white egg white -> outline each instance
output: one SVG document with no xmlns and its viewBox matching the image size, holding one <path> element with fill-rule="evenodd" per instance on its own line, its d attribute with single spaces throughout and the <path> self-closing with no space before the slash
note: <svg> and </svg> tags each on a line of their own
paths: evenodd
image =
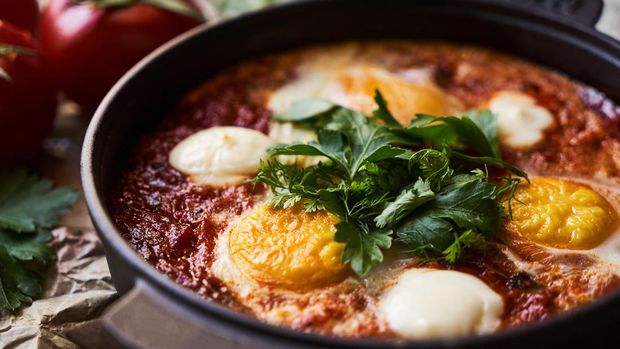
<svg viewBox="0 0 620 349">
<path fill-rule="evenodd" d="M 169 154 L 169 161 L 172 167 L 186 175 L 195 183 L 201 185 L 222 186 L 239 184 L 256 174 L 261 160 L 266 160 L 268 156 L 268 149 L 280 143 L 305 143 L 316 138 L 314 132 L 296 126 L 291 123 L 272 122 L 269 136 L 249 128 L 231 126 L 213 127 L 200 131 L 188 137 L 175 146 Z M 309 166 L 321 160 L 317 157 L 295 156 L 282 156 L 280 160 L 287 163 L 296 163 L 301 166 Z"/>
<path fill-rule="evenodd" d="M 551 126 L 554 121 L 552 114 L 545 108 L 537 105 L 533 98 L 523 93 L 510 91 L 500 91 L 494 95 L 488 103 L 488 108 L 497 116 L 498 120 L 499 137 L 502 143 L 517 149 L 526 149 L 536 144 L 542 140 L 544 130 Z"/>
<path fill-rule="evenodd" d="M 387 290 L 381 297 L 379 307 L 380 311 L 387 321 L 390 328 L 403 338 L 415 339 L 424 338 L 442 338 L 489 333 L 493 331 L 499 326 L 504 307 L 502 297 L 495 292 L 481 280 L 471 275 L 457 271 L 426 269 L 408 269 L 400 275 L 395 285 Z"/>
<path fill-rule="evenodd" d="M 172 167 L 189 176 L 193 182 L 203 185 L 229 185 L 241 183 L 244 179 L 258 172 L 260 160 L 265 158 L 268 149 L 277 143 L 261 132 L 246 128 L 228 126 L 226 127 L 212 127 L 196 133 L 188 137 L 175 146 L 169 155 L 169 161 Z"/>
<path fill-rule="evenodd" d="M 254 209 L 250 209 L 240 216 L 230 218 L 227 229 L 217 238 L 214 256 L 214 260 L 211 266 L 212 273 L 224 282 L 229 290 L 235 293 L 237 300 L 254 313 L 257 318 L 271 324 L 303 329 L 303 320 L 322 316 L 334 308 L 343 313 L 342 317 L 337 319 L 324 319 L 322 325 L 316 325 L 315 331 L 320 331 L 322 327 L 326 333 L 341 336 L 356 336 L 368 329 L 372 333 L 387 331 L 385 324 L 378 318 L 375 303 L 372 298 L 368 298 L 368 303 L 364 309 L 352 309 L 347 300 L 348 295 L 364 286 L 358 278 L 350 277 L 338 283 L 328 286 L 305 290 L 291 290 L 261 283 L 246 275 L 240 267 L 235 262 L 230 252 L 229 239 L 231 229 L 245 216 L 251 214 Z M 265 203 L 258 202 L 256 208 Z"/>
</svg>

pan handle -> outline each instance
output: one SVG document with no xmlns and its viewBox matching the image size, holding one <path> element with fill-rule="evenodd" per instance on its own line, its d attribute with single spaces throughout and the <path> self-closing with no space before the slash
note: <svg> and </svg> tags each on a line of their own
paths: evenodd
<svg viewBox="0 0 620 349">
<path fill-rule="evenodd" d="M 240 333 L 232 334 L 215 321 L 209 324 L 198 318 L 187 309 L 174 304 L 158 291 L 141 280 L 137 280 L 133 288 L 106 310 L 102 318 L 104 329 L 127 348 L 141 348 L 158 349 L 181 348 L 203 348 L 236 349 L 256 347 L 249 338 Z"/>
<path fill-rule="evenodd" d="M 513 3 L 536 7 L 544 9 L 548 11 L 568 17 L 575 21 L 589 26 L 594 27 L 600 18 L 604 5 L 604 0 L 507 0 Z"/>
</svg>

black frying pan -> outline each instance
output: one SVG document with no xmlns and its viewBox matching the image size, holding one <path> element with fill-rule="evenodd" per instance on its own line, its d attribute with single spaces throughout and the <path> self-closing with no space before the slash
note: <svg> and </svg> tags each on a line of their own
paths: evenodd
<svg viewBox="0 0 620 349">
<path fill-rule="evenodd" d="M 456 339 L 413 342 L 388 342 L 372 340 L 347 340 L 306 334 L 267 325 L 200 298 L 172 281 L 141 259 L 121 237 L 108 215 L 108 197 L 137 137 L 155 126 L 187 91 L 224 68 L 243 60 L 264 54 L 307 45 L 351 39 L 378 38 L 403 38 L 452 41 L 485 46 L 545 65 L 598 88 L 616 101 L 620 101 L 620 43 L 592 29 L 601 12 L 602 1 L 478 0 L 320 0 L 297 2 L 250 14 L 209 27 L 199 28 L 168 44 L 141 62 L 118 83 L 103 101 L 90 125 L 84 144 L 82 158 L 82 174 L 83 186 L 92 219 L 104 243 L 109 266 L 117 289 L 123 297 L 105 316 L 106 326 L 118 339 L 130 347 L 167 348 L 237 348 L 246 347 L 269 348 L 378 348 L 395 347 L 438 348 L 442 347 L 495 348 L 601 346 L 617 347 L 620 339 L 620 292 L 577 310 L 540 323 L 487 335 Z"/>
</svg>

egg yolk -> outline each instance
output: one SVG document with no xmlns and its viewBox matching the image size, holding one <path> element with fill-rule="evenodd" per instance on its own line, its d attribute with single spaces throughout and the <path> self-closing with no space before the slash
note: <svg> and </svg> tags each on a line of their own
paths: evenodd
<svg viewBox="0 0 620 349">
<path fill-rule="evenodd" d="M 390 110 L 398 121 L 407 125 L 417 113 L 438 116 L 444 116 L 452 114 L 455 108 L 450 108 L 449 102 L 440 89 L 430 84 L 415 84 L 388 72 L 368 66 L 363 66 L 352 72 L 345 73 L 339 77 L 339 81 L 357 109 L 366 114 L 371 114 L 376 107 L 373 97 L 377 89 L 381 92 L 388 104 Z M 355 100 L 355 94 L 364 96 Z"/>
<path fill-rule="evenodd" d="M 599 194 L 585 185 L 566 180 L 551 178 L 533 178 L 530 184 L 523 184 L 518 187 L 512 207 L 512 222 L 520 234 L 532 241 L 551 247 L 576 250 L 593 248 L 603 242 L 615 229 L 617 225 L 617 214 L 609 202 Z"/>
<path fill-rule="evenodd" d="M 245 275 L 261 283 L 292 289 L 313 288 L 342 280 L 347 274 L 349 269 L 342 262 L 343 244 L 334 241 L 335 225 L 338 221 L 337 217 L 324 211 L 308 213 L 299 208 L 277 209 L 261 206 L 244 218 L 231 230 L 229 238 L 229 249 L 232 260 Z"/>
</svg>

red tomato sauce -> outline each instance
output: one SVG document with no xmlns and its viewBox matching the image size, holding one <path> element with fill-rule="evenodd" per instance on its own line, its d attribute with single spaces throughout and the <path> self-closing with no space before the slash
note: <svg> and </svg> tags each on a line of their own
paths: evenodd
<svg viewBox="0 0 620 349">
<path fill-rule="evenodd" d="M 168 164 L 168 154 L 177 143 L 199 130 L 218 125 L 235 125 L 268 132 L 271 112 L 265 107 L 268 92 L 295 78 L 294 67 L 300 56 L 293 54 L 262 58 L 227 70 L 190 93 L 154 132 L 145 135 L 139 140 L 112 196 L 112 215 L 122 234 L 143 258 L 177 282 L 206 298 L 242 311 L 247 311 L 221 281 L 210 272 L 216 238 L 228 224 L 217 217 L 238 215 L 254 205 L 256 196 L 268 190 L 264 186 L 247 184 L 225 188 L 202 187 L 192 183 Z M 594 168 L 611 178 L 619 179 L 620 129 L 619 107 L 599 93 L 552 72 L 515 59 L 480 49 L 446 45 L 387 42 L 379 49 L 369 49 L 367 54 L 380 65 L 392 70 L 423 66 L 431 68 L 434 82 L 448 93 L 460 99 L 467 108 L 481 108 L 494 93 L 501 90 L 521 91 L 530 95 L 554 115 L 555 125 L 546 131 L 544 142 L 526 151 L 505 148 L 502 153 L 506 159 L 528 170 L 551 175 L 591 175 Z M 531 275 L 518 269 L 500 250 L 506 246 L 501 243 L 492 246 L 484 253 L 472 252 L 455 266 L 434 262 L 426 265 L 431 267 L 460 270 L 480 277 L 504 298 L 505 306 L 502 327 L 509 327 L 539 321 L 582 302 L 587 302 L 620 285 L 617 277 L 612 277 L 588 290 L 579 290 L 583 283 L 577 278 L 550 282 L 553 277 L 552 266 L 542 275 Z M 304 329 L 310 330 L 326 319 L 304 319 Z M 528 249 L 513 245 L 515 255 L 526 254 Z M 582 293 L 590 299 L 582 299 Z"/>
</svg>

